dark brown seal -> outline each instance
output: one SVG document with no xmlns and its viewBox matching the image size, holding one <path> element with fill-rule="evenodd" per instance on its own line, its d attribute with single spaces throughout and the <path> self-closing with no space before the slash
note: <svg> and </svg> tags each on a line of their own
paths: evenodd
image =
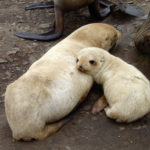
<svg viewBox="0 0 150 150">
<path fill-rule="evenodd" d="M 138 50 L 144 53 L 146 53 L 150 54 L 150 12 L 148 17 L 139 28 L 138 28 L 134 38 L 135 45 Z"/>
<path fill-rule="evenodd" d="M 101 19 L 102 18 L 106 16 L 110 13 L 110 8 L 106 7 L 107 8 L 102 11 L 100 11 L 99 1 L 97 0 L 52 0 L 52 1 L 48 3 L 50 4 L 49 7 L 53 7 L 53 3 L 54 3 L 55 21 L 55 22 L 52 29 L 49 32 L 40 34 L 30 33 L 15 33 L 16 36 L 27 39 L 36 40 L 46 41 L 53 40 L 58 38 L 62 35 L 64 26 L 64 14 L 67 12 L 78 9 L 85 6 L 88 6 L 89 10 L 90 13 L 92 17 Z M 33 5 L 33 7 L 28 7 L 32 9 L 35 8 L 43 8 L 47 6 L 43 4 L 41 5 Z"/>
</svg>

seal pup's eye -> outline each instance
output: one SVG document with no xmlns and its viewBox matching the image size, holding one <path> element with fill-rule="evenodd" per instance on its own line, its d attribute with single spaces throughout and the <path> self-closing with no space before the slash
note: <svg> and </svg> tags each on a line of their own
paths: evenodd
<svg viewBox="0 0 150 150">
<path fill-rule="evenodd" d="M 96 65 L 96 62 L 94 60 L 90 60 L 89 63 L 92 65 Z"/>
<path fill-rule="evenodd" d="M 78 63 L 79 59 L 76 59 L 76 63 Z"/>
</svg>

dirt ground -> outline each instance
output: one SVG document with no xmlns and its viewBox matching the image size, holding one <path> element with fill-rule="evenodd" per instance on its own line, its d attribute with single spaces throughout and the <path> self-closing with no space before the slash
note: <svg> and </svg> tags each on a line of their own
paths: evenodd
<svg viewBox="0 0 150 150">
<path fill-rule="evenodd" d="M 77 11 L 66 14 L 65 19 L 65 29 L 62 38 L 49 42 L 44 42 L 24 40 L 14 36 L 14 32 L 23 31 L 29 31 L 40 32 L 47 31 L 54 19 L 53 9 L 42 9 L 29 11 L 25 11 L 24 7 L 32 3 L 41 2 L 38 0 L 1 0 L 0 3 L 0 150 L 73 150 L 150 150 L 150 114 L 138 121 L 130 124 L 119 124 L 107 118 L 104 112 L 102 112 L 95 116 L 91 115 L 91 108 L 94 103 L 102 94 L 100 86 L 94 85 L 86 100 L 73 115 L 71 120 L 58 132 L 54 135 L 42 141 L 22 142 L 14 142 L 12 138 L 11 132 L 6 119 L 4 108 L 4 93 L 7 85 L 16 79 L 26 71 L 32 63 L 45 53 L 50 48 L 68 35 L 80 26 L 97 21 L 90 19 L 87 7 Z M 103 21 L 104 22 L 114 25 L 123 32 L 123 37 L 118 47 L 112 51 L 113 54 L 122 58 L 127 62 L 132 64 L 138 68 L 150 79 L 150 61 L 149 56 L 140 54 L 135 48 L 133 41 L 134 34 L 137 28 L 144 20 L 144 15 L 149 12 L 150 4 L 150 0 L 132 0 L 144 9 L 144 14 L 141 18 L 137 18 L 125 15 L 119 12 L 116 12 L 112 14 Z"/>
</svg>

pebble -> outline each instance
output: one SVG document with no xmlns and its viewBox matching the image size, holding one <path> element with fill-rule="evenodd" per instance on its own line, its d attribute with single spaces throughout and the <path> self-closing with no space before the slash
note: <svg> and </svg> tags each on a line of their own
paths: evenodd
<svg viewBox="0 0 150 150">
<path fill-rule="evenodd" d="M 92 108 L 90 107 L 92 106 L 88 105 L 83 108 L 85 111 L 88 111 Z"/>
<path fill-rule="evenodd" d="M 134 42 L 132 41 L 128 44 L 132 47 L 134 47 Z"/>
<path fill-rule="evenodd" d="M 23 64 L 23 65 L 27 65 L 29 62 L 28 61 L 24 61 Z"/>
<path fill-rule="evenodd" d="M 71 147 L 70 146 L 66 146 L 66 148 L 67 150 L 71 150 Z"/>
<path fill-rule="evenodd" d="M 133 127 L 134 130 L 138 130 L 142 129 L 147 128 L 147 125 L 145 125 L 141 126 Z"/>
<path fill-rule="evenodd" d="M 11 76 L 11 73 L 7 71 L 6 72 L 6 73 L 8 80 Z"/>
<path fill-rule="evenodd" d="M 50 25 L 48 24 L 40 24 L 39 27 L 45 29 L 46 28 L 50 28 Z"/>
<path fill-rule="evenodd" d="M 31 64 L 36 61 L 36 58 L 35 57 L 31 55 L 29 58 L 29 60 Z"/>
<path fill-rule="evenodd" d="M 12 50 L 7 52 L 7 55 L 15 54 L 19 51 L 21 50 L 19 48 L 15 48 Z"/>
<path fill-rule="evenodd" d="M 131 145 L 133 142 L 131 139 L 130 141 Z"/>
<path fill-rule="evenodd" d="M 146 20 L 148 18 L 148 14 L 145 15 L 141 17 L 140 16 L 140 20 Z"/>
<path fill-rule="evenodd" d="M 91 120 L 94 120 L 95 121 L 99 119 L 95 116 L 91 118 L 93 119 Z"/>
<path fill-rule="evenodd" d="M 7 59 L 9 62 L 13 62 L 13 59 L 9 57 L 7 57 Z"/>
<path fill-rule="evenodd" d="M 34 46 L 35 46 L 39 45 L 36 43 L 31 44 Z"/>
<path fill-rule="evenodd" d="M 2 68 L 4 70 L 7 68 L 3 65 Z"/>
<path fill-rule="evenodd" d="M 0 63 L 6 63 L 8 61 L 2 58 L 0 58 Z"/>
<path fill-rule="evenodd" d="M 121 131 L 126 129 L 124 128 L 126 127 L 121 126 L 120 128 L 119 126 L 119 130 L 121 130 Z"/>
<path fill-rule="evenodd" d="M 16 70 L 18 71 L 22 70 L 18 67 L 16 67 Z"/>
</svg>

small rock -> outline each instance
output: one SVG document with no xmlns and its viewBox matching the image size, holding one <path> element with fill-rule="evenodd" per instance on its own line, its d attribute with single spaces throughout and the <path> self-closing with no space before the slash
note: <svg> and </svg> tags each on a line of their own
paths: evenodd
<svg viewBox="0 0 150 150">
<path fill-rule="evenodd" d="M 121 126 L 120 128 L 119 126 L 119 130 L 121 130 L 121 131 L 126 129 L 124 128 L 126 127 Z"/>
<path fill-rule="evenodd" d="M 83 120 L 78 120 L 79 125 L 82 121 Z"/>
<path fill-rule="evenodd" d="M 9 57 L 7 57 L 7 59 L 9 62 L 13 62 L 13 59 Z"/>
<path fill-rule="evenodd" d="M 71 147 L 70 146 L 66 146 L 66 148 L 67 150 L 71 150 Z"/>
<path fill-rule="evenodd" d="M 3 65 L 2 68 L 4 71 L 6 68 L 6 66 Z"/>
<path fill-rule="evenodd" d="M 83 108 L 85 111 L 88 111 L 92 108 L 90 107 L 92 106 L 88 105 Z"/>
<path fill-rule="evenodd" d="M 141 126 L 133 127 L 134 130 L 138 130 L 142 129 L 147 128 L 147 125 L 145 125 Z"/>
<path fill-rule="evenodd" d="M 0 104 L 4 103 L 4 101 L 0 100 Z"/>
<path fill-rule="evenodd" d="M 87 112 L 85 113 L 88 115 L 91 113 Z"/>
<path fill-rule="evenodd" d="M 14 48 L 12 48 L 18 52 L 19 50 L 20 52 L 20 48 L 16 47 Z"/>
<path fill-rule="evenodd" d="M 37 46 L 38 44 L 37 43 L 33 43 L 33 46 Z"/>
<path fill-rule="evenodd" d="M 146 6 L 146 3 L 142 3 L 141 7 L 142 6 Z"/>
<path fill-rule="evenodd" d="M 8 78 L 4 77 L 3 76 L 2 80 L 6 80 Z"/>
<path fill-rule="evenodd" d="M 40 24 L 39 27 L 45 29 L 45 28 L 49 28 L 51 26 L 48 24 Z"/>
<path fill-rule="evenodd" d="M 7 71 L 6 72 L 7 78 L 10 78 L 11 77 L 11 73 Z"/>
<path fill-rule="evenodd" d="M 128 44 L 132 47 L 134 47 L 134 42 L 132 41 Z"/>
<path fill-rule="evenodd" d="M 29 58 L 29 60 L 31 64 L 36 61 L 36 58 L 35 57 L 31 55 Z"/>
<path fill-rule="evenodd" d="M 95 121 L 99 119 L 95 116 L 91 118 L 93 119 L 91 120 L 94 120 Z"/>
<path fill-rule="evenodd" d="M 22 70 L 18 67 L 16 67 L 16 70 L 18 71 Z"/>
<path fill-rule="evenodd" d="M 19 48 L 15 48 L 12 50 L 7 52 L 7 55 L 15 54 L 19 51 L 21 50 Z"/>
<path fill-rule="evenodd" d="M 17 64 L 13 64 L 10 66 L 14 67 L 18 65 Z"/>
<path fill-rule="evenodd" d="M 133 142 L 131 139 L 130 141 L 131 145 Z"/>
<path fill-rule="evenodd" d="M 145 15 L 139 18 L 142 20 L 146 20 L 148 18 L 148 14 Z"/>
<path fill-rule="evenodd" d="M 0 63 L 6 63 L 8 61 L 2 58 L 0 58 Z"/>
<path fill-rule="evenodd" d="M 29 62 L 28 61 L 24 61 L 23 64 L 23 65 L 27 65 Z"/>
<path fill-rule="evenodd" d="M 5 95 L 5 93 L 3 93 L 2 96 L 3 98 Z"/>
<path fill-rule="evenodd" d="M 16 26 L 16 23 L 14 22 L 10 25 L 15 26 Z"/>
<path fill-rule="evenodd" d="M 26 31 L 27 31 L 31 28 L 29 26 L 25 26 L 24 29 Z"/>
<path fill-rule="evenodd" d="M 124 27 L 123 25 L 119 25 L 115 24 L 114 27 L 116 27 L 118 30 L 123 31 Z"/>
</svg>

